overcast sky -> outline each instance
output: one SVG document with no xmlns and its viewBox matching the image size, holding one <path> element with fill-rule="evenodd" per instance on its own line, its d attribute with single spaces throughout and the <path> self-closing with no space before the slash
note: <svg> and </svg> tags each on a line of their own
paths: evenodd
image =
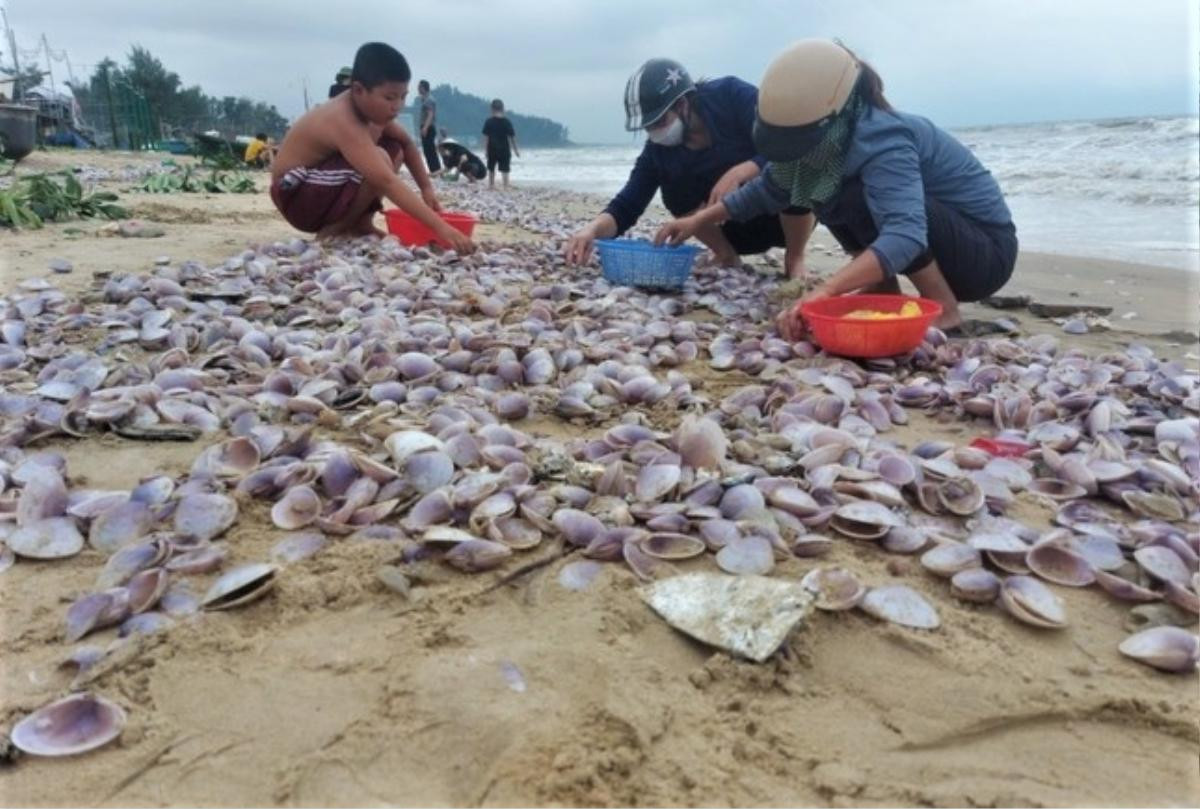
<svg viewBox="0 0 1200 809">
<path fill-rule="evenodd" d="M 670 0 L 502 0 L 338 0 L 332 3 L 271 0 L 7 0 L 7 13 L 21 48 L 34 48 L 44 32 L 53 50 L 65 50 L 79 79 L 106 55 L 122 62 L 132 43 L 145 46 L 188 84 L 199 84 L 209 95 L 244 95 L 273 103 L 290 118 L 303 112 L 303 81 L 313 99 L 323 98 L 335 72 L 364 41 L 385 40 L 405 54 L 418 78 L 450 83 L 479 96 L 502 96 L 511 110 L 547 116 L 566 124 L 576 142 L 630 142 L 623 130 L 622 94 L 627 77 L 648 57 L 678 58 L 695 77 L 734 74 L 756 84 L 771 57 L 796 38 L 837 36 L 880 71 L 893 104 L 947 126 L 1159 114 L 1196 114 L 1199 93 L 1196 0 L 741 0 L 677 2 Z M 65 64 L 55 63 L 55 79 L 65 76 Z M 0 45 L 6 65 L 11 60 L 6 42 Z"/>
</svg>

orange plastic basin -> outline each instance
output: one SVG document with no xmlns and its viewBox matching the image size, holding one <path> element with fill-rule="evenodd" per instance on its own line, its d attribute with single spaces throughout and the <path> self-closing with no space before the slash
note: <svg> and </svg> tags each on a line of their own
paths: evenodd
<svg viewBox="0 0 1200 809">
<path fill-rule="evenodd" d="M 813 340 L 827 352 L 843 356 L 864 358 L 883 357 L 906 353 L 918 347 L 931 324 L 942 312 L 941 305 L 929 299 L 898 295 L 844 295 L 803 303 L 800 313 L 807 324 Z M 881 320 L 859 319 L 847 319 L 844 315 L 857 310 L 869 310 L 898 313 L 905 303 L 915 301 L 922 311 L 919 315 Z"/>
</svg>

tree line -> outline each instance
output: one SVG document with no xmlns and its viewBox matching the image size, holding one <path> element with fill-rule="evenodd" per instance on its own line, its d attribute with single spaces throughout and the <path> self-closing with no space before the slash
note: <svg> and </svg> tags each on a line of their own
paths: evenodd
<svg viewBox="0 0 1200 809">
<path fill-rule="evenodd" d="M 289 122 L 273 105 L 245 97 L 226 96 L 222 97 L 208 96 L 198 85 L 184 86 L 179 75 L 168 69 L 144 47 L 134 44 L 123 66 L 108 57 L 98 64 L 86 84 L 72 88 L 89 126 L 103 130 L 112 106 L 120 104 L 123 95 L 113 90 L 129 89 L 143 97 L 155 121 L 156 127 L 163 137 L 186 136 L 215 129 L 226 137 L 264 132 L 277 138 L 282 136 Z"/>
<path fill-rule="evenodd" d="M 112 118 L 135 115 L 128 107 L 135 102 L 150 118 L 149 124 L 155 137 L 185 137 L 214 129 L 226 137 L 264 132 L 279 139 L 290 123 L 273 105 L 245 97 L 207 95 L 198 85 L 185 86 L 180 76 L 169 69 L 145 47 L 134 44 L 123 65 L 108 57 L 96 65 L 89 79 L 71 86 L 87 125 L 100 132 L 106 131 Z M 478 139 L 485 119 L 490 115 L 490 100 L 464 92 L 449 84 L 441 84 L 432 91 L 438 106 L 438 125 L 457 138 L 472 141 Z M 522 145 L 548 147 L 570 145 L 568 128 L 550 118 L 507 111 Z M 28 90 L 41 78 L 31 73 L 23 83 Z M 414 105 L 413 118 L 418 119 L 419 108 Z"/>
</svg>

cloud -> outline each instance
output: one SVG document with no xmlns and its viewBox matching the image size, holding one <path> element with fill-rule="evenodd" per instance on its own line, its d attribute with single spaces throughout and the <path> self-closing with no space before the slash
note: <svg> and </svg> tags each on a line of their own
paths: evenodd
<svg viewBox="0 0 1200 809">
<path fill-rule="evenodd" d="M 274 103 L 289 117 L 302 112 L 302 85 L 318 100 L 338 67 L 350 62 L 359 43 L 386 40 L 406 54 L 417 75 L 487 97 L 499 95 L 515 110 L 548 116 L 567 124 L 578 141 L 629 141 L 622 128 L 621 94 L 628 75 L 645 59 L 663 54 L 681 60 L 694 75 L 737 75 L 756 83 L 772 56 L 796 38 L 837 35 L 880 70 L 894 104 L 948 125 L 1085 117 L 1195 112 L 1197 90 L 1197 13 L 1189 0 L 1055 0 L 1052 4 L 1035 0 L 904 0 L 844 0 L 840 3 L 611 0 L 554 4 L 531 0 L 496 3 L 477 0 L 344 0 L 333 5 L 279 0 L 207 0 L 203 3 L 123 0 L 76 4 L 69 14 L 45 0 L 12 0 L 7 9 L 22 48 L 31 48 L 44 31 L 54 49 L 66 49 L 78 75 L 108 55 L 121 61 L 133 43 L 145 46 L 188 84 L 199 84 L 211 95 L 244 95 Z"/>
</svg>

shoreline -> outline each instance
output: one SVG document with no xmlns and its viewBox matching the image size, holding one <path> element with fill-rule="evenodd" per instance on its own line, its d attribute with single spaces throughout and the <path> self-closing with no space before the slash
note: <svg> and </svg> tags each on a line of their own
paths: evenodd
<svg viewBox="0 0 1200 809">
<path fill-rule="evenodd" d="M 121 642 L 78 678 L 65 667 L 64 616 L 69 604 L 94 589 L 109 556 L 93 547 L 55 561 L 20 560 L 0 575 L 0 734 L 35 709 L 83 685 L 124 708 L 129 719 L 119 739 L 94 752 L 63 760 L 3 756 L 0 806 L 703 806 L 1189 806 L 1200 792 L 1195 675 L 1159 673 L 1120 655 L 1117 647 L 1137 625 L 1129 607 L 1095 587 L 1053 587 L 1071 621 L 1056 630 L 1022 624 L 992 604 L 961 602 L 912 555 L 883 553 L 873 542 L 833 539 L 822 559 L 773 553 L 773 581 L 799 582 L 815 565 L 845 567 L 871 586 L 904 583 L 937 608 L 937 630 L 901 627 L 855 611 L 812 613 L 776 655 L 757 665 L 693 641 L 666 624 L 638 597 L 642 585 L 625 563 L 595 563 L 591 584 L 566 586 L 563 571 L 582 555 L 553 534 L 500 567 L 468 575 L 416 554 L 419 533 L 398 528 L 401 507 L 361 535 L 330 532 L 308 558 L 276 558 L 285 530 L 273 519 L 270 499 L 242 493 L 235 522 L 217 542 L 232 566 L 272 559 L 280 563 L 276 587 L 259 602 L 197 616 L 179 613 L 167 630 Z M 188 441 L 150 442 L 102 429 L 43 437 L 23 451 L 61 454 L 70 488 L 124 493 L 152 476 L 206 476 L 235 427 L 232 407 L 313 438 L 288 443 L 289 470 L 325 464 L 334 446 L 388 460 L 381 442 L 395 430 L 433 430 L 432 415 L 449 421 L 495 405 L 465 372 L 438 394 L 442 378 L 417 370 L 405 380 L 447 398 L 414 408 L 362 398 L 368 374 L 350 368 L 400 350 L 448 365 L 449 355 L 512 346 L 525 352 L 546 334 L 544 353 L 578 344 L 581 364 L 607 357 L 622 370 L 641 360 L 657 377 L 685 381 L 701 399 L 621 404 L 568 420 L 555 402 L 575 366 L 544 385 L 524 387 L 532 411 L 509 422 L 528 441 L 531 488 L 562 492 L 583 472 L 560 461 L 623 422 L 671 434 L 688 410 L 722 411 L 738 435 L 727 456 L 752 464 L 798 450 L 757 415 L 745 394 L 828 389 L 848 363 L 821 355 L 772 374 L 714 369 L 705 355 L 721 333 L 757 341 L 757 321 L 701 303 L 691 288 L 676 300 L 582 282 L 544 253 L 594 208 L 586 196 L 526 191 L 503 195 L 446 183 L 445 207 L 475 209 L 489 219 L 475 228 L 481 260 L 402 255 L 367 240 L 327 251 L 300 246 L 245 252 L 300 236 L 274 212 L 260 174 L 255 195 L 134 194 L 111 182 L 133 214 L 164 228 L 160 238 L 122 238 L 103 222 L 72 222 L 1 235 L 0 293 L 26 295 L 53 283 L 93 325 L 58 329 L 57 311 L 34 324 L 32 345 L 64 348 L 150 395 L 163 395 L 156 374 L 202 366 L 186 398 L 222 413 L 215 430 Z M 1053 320 L 980 308 L 973 317 L 1014 317 L 1025 335 L 1054 334 L 1045 363 L 1120 355 L 1132 340 L 1164 358 L 1196 361 L 1196 343 L 1150 332 L 1177 316 L 1178 280 L 1134 266 L 1103 267 L 1031 254 L 1021 256 L 1022 283 L 1057 302 L 1113 300 L 1155 307 L 1153 319 L 1113 317 L 1113 330 L 1068 335 Z M 912 407 L 879 428 L 881 443 L 907 453 L 926 441 L 962 447 L 996 432 L 995 421 Z M 105 337 L 158 304 L 202 332 L 172 348 Z M 336 409 L 283 411 L 262 388 L 317 376 L 358 397 L 341 410 L 327 387 L 311 389 Z M 253 297 L 202 305 L 160 283 L 195 272 L 234 283 L 254 278 Z M 663 324 L 695 334 L 693 358 L 655 368 L 634 332 Z M 1000 510 L 1040 537 L 1055 529 L 1056 503 L 1022 489 Z M 753 286 L 755 319 L 776 289 L 776 278 L 703 269 L 730 290 Z M 811 267 L 826 272 L 844 260 L 824 232 L 813 238 Z M 38 362 L 5 371 L 12 392 L 38 391 Z M 921 515 L 910 515 L 963 538 L 983 526 Z M 119 275 L 140 275 L 128 297 L 104 298 L 102 288 Z M 752 260 L 746 273 L 777 275 L 781 250 Z M 184 579 L 194 596 L 205 592 L 218 574 L 200 571 Z M 433 348 L 417 324 L 454 324 Z M 1089 271 L 1119 272 L 1121 283 L 1087 285 Z M 938 366 L 904 366 L 895 373 L 943 378 Z M 683 570 L 717 570 L 705 556 L 678 562 Z M 81 639 L 104 650 L 115 626 Z M 1137 517 L 1094 501 L 1120 523 Z M 50 271 L 54 257 L 73 265 L 64 275 Z M 1104 382 L 1106 395 L 1137 401 Z"/>
<path fill-rule="evenodd" d="M 1139 260 L 1100 255 L 1089 255 L 1063 250 L 1058 250 L 1041 247 L 1035 248 L 1022 248 L 1020 252 L 1047 258 L 1055 257 L 1099 262 L 1108 264 L 1155 268 L 1179 272 L 1200 277 L 1200 254 L 1194 245 L 1186 248 L 1174 247 L 1166 250 L 1176 258 L 1157 261 L 1146 259 Z M 612 196 L 593 191 L 576 190 L 551 182 L 533 180 L 520 183 L 521 187 L 578 194 L 582 198 L 596 201 L 598 210 L 604 206 Z M 661 215 L 667 215 L 657 196 L 651 203 L 648 212 L 657 212 Z M 1021 232 L 1019 228 L 1017 239 L 1021 240 Z M 1184 262 L 1189 266 L 1179 266 Z"/>
</svg>

